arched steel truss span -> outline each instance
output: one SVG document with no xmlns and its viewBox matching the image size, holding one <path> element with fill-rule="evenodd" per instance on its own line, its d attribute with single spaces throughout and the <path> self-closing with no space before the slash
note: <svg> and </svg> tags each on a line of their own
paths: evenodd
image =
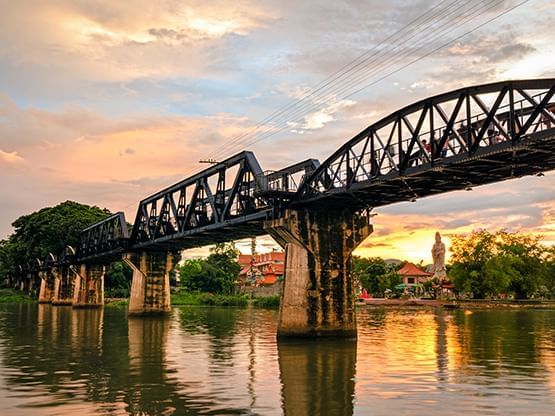
<svg viewBox="0 0 555 416">
<path fill-rule="evenodd" d="M 51 267 L 55 263 L 105 263 L 121 257 L 122 252 L 145 250 L 176 251 L 265 233 L 263 225 L 265 220 L 279 218 L 287 209 L 330 210 L 361 210 L 431 195 L 543 172 L 555 168 L 555 79 L 538 79 L 496 83 L 460 89 L 422 100 L 397 111 L 368 127 L 342 146 L 321 165 L 313 158 L 273 172 L 263 172 L 253 153 L 245 151 L 233 156 L 140 201 L 134 223 L 130 233 L 123 213 L 118 213 L 83 230 L 75 251 L 69 250 L 57 260 L 53 257 L 28 267 L 29 271 Z"/>
<path fill-rule="evenodd" d="M 436 194 L 538 173 L 555 168 L 555 78 L 501 82 L 461 89 L 422 100 L 397 111 L 368 127 L 342 146 L 315 171 L 300 187 L 291 205 L 296 208 L 322 209 L 375 207 Z"/>
</svg>

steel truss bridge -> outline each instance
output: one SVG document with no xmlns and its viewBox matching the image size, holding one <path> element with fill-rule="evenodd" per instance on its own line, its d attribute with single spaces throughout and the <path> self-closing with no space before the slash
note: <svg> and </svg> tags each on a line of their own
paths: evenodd
<svg viewBox="0 0 555 416">
<path fill-rule="evenodd" d="M 310 159 L 274 172 L 264 172 L 252 152 L 245 151 L 187 178 L 140 201 L 134 223 L 129 231 L 123 212 L 118 213 L 82 231 L 75 256 L 68 251 L 58 260 L 52 255 L 45 261 L 29 267 L 36 269 L 59 262 L 100 263 L 121 257 L 124 252 L 156 250 L 177 250 L 264 234 L 264 220 L 279 218 L 287 209 L 302 210 L 363 210 L 390 204 L 528 175 L 538 175 L 555 168 L 555 78 L 500 82 L 460 89 L 419 101 L 393 113 L 366 128 L 342 146 L 323 163 Z"/>
</svg>

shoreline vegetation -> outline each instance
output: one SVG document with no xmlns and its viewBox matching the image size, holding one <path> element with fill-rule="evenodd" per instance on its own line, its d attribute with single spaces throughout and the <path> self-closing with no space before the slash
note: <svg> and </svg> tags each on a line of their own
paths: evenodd
<svg viewBox="0 0 555 416">
<path fill-rule="evenodd" d="M 6 288 L 0 288 L 0 304 L 7 303 L 28 303 L 37 302 L 38 300 L 33 298 L 27 294 L 18 290 L 14 289 Z"/>
<path fill-rule="evenodd" d="M 245 295 L 230 295 L 216 294 L 201 292 L 189 292 L 182 291 L 171 294 L 171 306 L 206 306 L 229 307 L 237 307 L 241 308 L 252 307 L 268 309 L 278 309 L 280 304 L 280 297 L 278 296 L 251 298 Z M 111 307 L 120 307 L 128 305 L 129 298 L 105 298 L 105 305 Z"/>
<path fill-rule="evenodd" d="M 458 309 L 482 309 L 517 308 L 555 309 L 555 300 L 539 300 L 489 299 L 442 300 L 438 299 L 393 299 L 373 298 L 356 303 L 357 307 L 440 307 Z M 198 292 L 188 292 L 180 291 L 171 294 L 171 306 L 201 306 L 234 307 L 244 308 L 251 307 L 267 309 L 278 309 L 280 304 L 280 296 L 251 298 L 245 295 L 227 295 Z M 0 289 L 0 304 L 13 303 L 34 303 L 38 300 L 16 289 Z M 107 298 L 105 300 L 105 307 L 127 307 L 129 298 Z"/>
<path fill-rule="evenodd" d="M 454 299 L 450 300 L 432 299 L 395 299 L 373 298 L 357 302 L 356 305 L 363 307 L 443 307 L 447 309 L 486 309 L 509 308 L 525 308 L 548 309 L 555 309 L 555 300 L 534 300 L 496 299 Z"/>
</svg>

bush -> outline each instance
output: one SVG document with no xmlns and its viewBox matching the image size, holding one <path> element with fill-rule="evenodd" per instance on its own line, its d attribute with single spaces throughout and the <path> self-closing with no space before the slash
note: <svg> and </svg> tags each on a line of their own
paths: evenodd
<svg viewBox="0 0 555 416">
<path fill-rule="evenodd" d="M 31 302 L 36 301 L 28 295 L 20 291 L 12 289 L 0 289 L 0 303 L 14 303 L 27 302 Z"/>
<path fill-rule="evenodd" d="M 208 293 L 198 292 L 197 293 L 191 292 L 184 292 L 180 291 L 172 295 L 172 305 L 182 305 L 205 306 L 231 306 L 246 307 L 248 304 L 248 298 L 241 295 L 225 295 Z"/>
<path fill-rule="evenodd" d="M 105 290 L 105 297 L 108 298 L 128 298 L 130 295 L 130 290 L 127 288 L 110 288 Z"/>
<path fill-rule="evenodd" d="M 262 308 L 275 309 L 279 308 L 280 304 L 280 296 L 278 295 L 274 295 L 276 296 L 262 297 L 256 298 L 252 301 L 254 306 Z"/>
</svg>

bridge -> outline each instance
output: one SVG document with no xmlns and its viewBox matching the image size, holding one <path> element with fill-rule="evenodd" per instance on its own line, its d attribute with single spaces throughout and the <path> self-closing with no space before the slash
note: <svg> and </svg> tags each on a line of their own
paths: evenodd
<svg viewBox="0 0 555 416">
<path fill-rule="evenodd" d="M 323 163 L 310 159 L 274 172 L 263 171 L 253 153 L 245 151 L 233 156 L 140 201 L 133 225 L 129 227 L 123 213 L 118 213 L 83 230 L 76 250 L 68 246 L 57 258 L 54 254 L 20 269 L 21 288 L 40 287 L 39 301 L 83 307 L 103 305 L 103 278 L 106 265 L 115 260 L 124 260 L 133 271 L 129 314 L 163 313 L 170 309 L 169 274 L 179 250 L 269 233 L 286 251 L 285 276 L 278 331 L 279 336 L 356 336 L 356 320 L 350 267 L 351 253 L 372 231 L 370 211 L 376 207 L 530 175 L 539 175 L 555 168 L 555 78 L 500 82 L 464 88 L 425 99 L 403 108 L 372 124 L 348 141 Z"/>
</svg>

